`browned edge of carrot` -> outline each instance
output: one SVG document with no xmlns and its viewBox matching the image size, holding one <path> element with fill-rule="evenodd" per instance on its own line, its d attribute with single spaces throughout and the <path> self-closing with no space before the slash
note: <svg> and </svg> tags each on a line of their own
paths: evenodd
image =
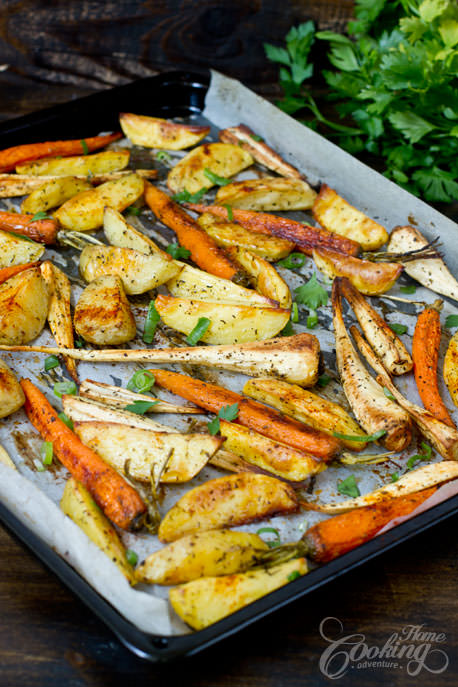
<svg viewBox="0 0 458 687">
<path fill-rule="evenodd" d="M 53 219 L 38 219 L 33 221 L 33 215 L 7 212 L 0 211 L 0 229 L 22 235 L 40 243 L 49 244 L 55 243 L 59 226 L 57 220 Z"/>
<path fill-rule="evenodd" d="M 427 306 L 418 316 L 412 342 L 412 356 L 414 364 L 414 375 L 418 391 L 425 408 L 439 420 L 452 427 L 455 425 L 441 397 L 438 385 L 437 370 L 441 335 L 440 312 L 442 302 L 438 300 L 433 304 Z"/>
<path fill-rule="evenodd" d="M 238 404 L 238 414 L 236 422 L 266 436 L 308 453 L 322 461 L 329 461 L 340 451 L 341 447 L 339 440 L 296 420 L 283 415 L 274 409 L 219 386 L 198 380 L 188 376 L 160 369 L 149 370 L 154 376 L 157 384 L 209 411 L 216 413 L 226 405 Z"/>
<path fill-rule="evenodd" d="M 41 260 L 33 262 L 5 267 L 0 269 L 0 284 L 4 283 L 5 281 L 19 273 L 28 269 L 40 266 Z"/>
<path fill-rule="evenodd" d="M 7 172 L 13 170 L 18 165 L 27 162 L 47 157 L 80 155 L 97 150 L 123 137 L 120 131 L 102 136 L 98 136 L 81 139 L 58 141 L 53 141 L 25 144 L 11 147 L 0 151 L 0 172 Z"/>
<path fill-rule="evenodd" d="M 28 379 L 21 379 L 20 383 L 25 395 L 25 410 L 29 419 L 45 441 L 53 442 L 53 452 L 70 473 L 88 489 L 96 502 L 110 520 L 122 529 L 137 529 L 142 523 L 146 507 L 137 491 L 119 474 L 91 449 L 84 445 L 74 432 L 59 418 L 57 413 L 40 390 Z"/>
</svg>

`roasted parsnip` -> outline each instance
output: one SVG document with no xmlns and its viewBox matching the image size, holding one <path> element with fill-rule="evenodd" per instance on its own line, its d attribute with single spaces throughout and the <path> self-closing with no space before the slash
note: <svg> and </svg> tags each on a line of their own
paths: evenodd
<svg viewBox="0 0 458 687">
<path fill-rule="evenodd" d="M 137 401 L 149 402 L 154 401 L 150 408 L 147 408 L 146 412 L 161 413 L 196 414 L 203 414 L 199 408 L 186 405 L 178 405 L 161 400 L 152 399 L 152 397 L 145 394 L 137 393 L 124 388 L 86 379 L 81 384 L 79 388 L 80 397 L 93 400 L 117 408 L 123 409 L 129 405 L 133 405 Z"/>
<path fill-rule="evenodd" d="M 210 132 L 210 127 L 177 123 L 165 119 L 129 113 L 121 113 L 119 116 L 119 121 L 124 134 L 131 140 L 133 144 L 151 148 L 156 148 L 170 150 L 181 150 L 197 144 Z"/>
<path fill-rule="evenodd" d="M 402 265 L 394 263 L 375 263 L 339 253 L 329 249 L 320 247 L 313 250 L 313 258 L 319 270 L 332 279 L 336 277 L 347 277 L 352 284 L 362 293 L 368 295 L 378 295 L 386 292 L 392 287 L 402 271 Z"/>
<path fill-rule="evenodd" d="M 217 204 L 250 210 L 266 212 L 273 211 L 281 211 L 304 210 L 311 208 L 316 197 L 316 192 L 303 180 L 291 177 L 263 177 L 234 182 L 221 187 L 218 191 L 215 199 Z"/>
<path fill-rule="evenodd" d="M 35 338 L 42 330 L 45 324 L 48 313 L 49 303 L 49 295 L 46 283 L 41 274 L 39 266 L 19 273 L 0 285 L 0 343 L 5 344 L 24 344 Z"/>
<path fill-rule="evenodd" d="M 128 342 L 136 336 L 136 324 L 120 277 L 116 275 L 106 274 L 91 281 L 81 294 L 75 308 L 74 319 L 74 326 L 76 331 L 85 341 L 102 346 L 109 345 L 117 345 Z"/>
</svg>

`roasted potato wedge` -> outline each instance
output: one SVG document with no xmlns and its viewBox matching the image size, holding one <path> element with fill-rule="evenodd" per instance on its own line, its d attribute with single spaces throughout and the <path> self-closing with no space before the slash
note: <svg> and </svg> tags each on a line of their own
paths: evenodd
<svg viewBox="0 0 458 687">
<path fill-rule="evenodd" d="M 107 206 L 104 211 L 103 227 L 105 236 L 111 245 L 123 248 L 130 248 L 149 255 L 159 253 L 168 261 L 173 260 L 167 252 L 163 251 L 147 236 L 128 224 L 124 217 L 116 210 Z"/>
<path fill-rule="evenodd" d="M 256 290 L 263 295 L 274 300 L 283 308 L 291 308 L 292 300 L 291 294 L 288 286 L 271 264 L 262 258 L 241 247 L 231 247 L 227 252 L 245 271 L 249 275 Z"/>
<path fill-rule="evenodd" d="M 74 326 L 76 331 L 84 340 L 97 345 L 120 345 L 136 337 L 136 324 L 121 279 L 116 275 L 107 274 L 94 279 L 82 292 L 75 308 L 74 319 Z"/>
<path fill-rule="evenodd" d="M 335 432 L 353 436 L 365 436 L 364 432 L 350 415 L 338 404 L 323 398 L 312 392 L 303 389 L 297 385 L 270 378 L 248 380 L 243 389 L 244 394 L 256 400 L 263 402 L 308 425 L 331 435 Z M 359 451 L 365 448 L 367 444 L 363 442 L 356 442 L 341 440 L 345 447 L 355 451 Z M 232 449 L 228 444 L 227 448 Z"/>
<path fill-rule="evenodd" d="M 307 564 L 305 558 L 298 558 L 268 569 L 255 569 L 244 573 L 215 577 L 205 577 L 171 589 L 169 595 L 172 607 L 182 620 L 195 630 L 201 630 L 244 607 L 265 595 L 283 586 L 297 577 L 307 573 Z"/>
<path fill-rule="evenodd" d="M 345 255 L 323 248 L 313 249 L 313 258 L 318 269 L 327 276 L 333 279 L 338 276 L 345 277 L 362 293 L 366 295 L 379 295 L 388 291 L 393 286 L 403 269 L 402 265 L 394 263 L 376 263 Z"/>
<path fill-rule="evenodd" d="M 21 387 L 14 373 L 4 361 L 0 359 L 0 418 L 8 416 L 20 408 L 25 403 L 25 397 Z"/>
<path fill-rule="evenodd" d="M 241 473 L 213 479 L 187 492 L 168 512 L 160 523 L 158 535 L 160 540 L 164 542 L 174 541 L 182 536 L 200 531 L 236 526 L 281 513 L 290 513 L 297 510 L 298 504 L 294 490 L 288 485 L 270 476 L 251 473 Z"/>
<path fill-rule="evenodd" d="M 173 296 L 180 298 L 187 298 L 196 300 L 223 303 L 233 303 L 241 305 L 246 305 L 274 307 L 279 306 L 277 301 L 259 294 L 253 290 L 242 287 L 229 280 L 221 278 L 185 264 L 179 263 L 182 267 L 181 271 L 166 283 L 168 289 Z"/>
<path fill-rule="evenodd" d="M 91 184 L 87 181 L 73 177 L 60 177 L 52 181 L 47 181 L 41 186 L 34 190 L 21 204 L 21 212 L 33 214 L 40 212 L 45 212 L 62 204 L 79 193 L 92 189 Z"/>
<path fill-rule="evenodd" d="M 48 175 L 36 176 L 17 174 L 0 174 L 0 198 L 8 198 L 22 196 L 30 194 L 45 183 L 55 181 L 61 177 L 61 175 Z M 132 170 L 123 170 L 125 171 L 109 172 L 105 174 L 89 175 L 73 175 L 73 178 L 83 181 L 90 181 L 91 185 L 95 186 L 113 180 L 125 177 L 132 173 Z M 136 169 L 135 173 L 145 179 L 155 179 L 158 171 L 150 169 Z"/>
<path fill-rule="evenodd" d="M 22 164 L 16 167 L 16 172 L 21 175 L 46 176 L 79 176 L 98 175 L 112 172 L 122 170 L 128 165 L 130 157 L 130 150 L 123 150 L 121 151 L 108 151 L 87 155 L 75 156 L 60 158 L 48 158 Z"/>
<path fill-rule="evenodd" d="M 197 144 L 210 132 L 210 127 L 175 123 L 169 120 L 165 119 L 129 113 L 120 113 L 119 120 L 123 133 L 136 145 L 152 148 L 156 148 L 170 150 L 181 150 Z"/>
<path fill-rule="evenodd" d="M 148 255 L 132 249 L 94 245 L 85 246 L 81 254 L 79 266 L 81 274 L 86 281 L 90 282 L 103 275 L 118 275 L 122 281 L 125 291 L 128 295 L 144 293 L 168 281 L 179 271 L 180 267 L 173 261 L 166 260 L 160 253 Z"/>
<path fill-rule="evenodd" d="M 69 279 L 61 270 L 49 261 L 44 261 L 40 267 L 42 276 L 45 280 L 48 289 L 49 297 L 48 323 L 54 338 L 58 346 L 69 348 L 74 348 L 73 322 L 72 322 L 70 302 L 71 296 L 71 288 Z M 69 357 L 64 355 L 64 362 L 70 374 L 77 383 L 78 381 L 76 361 Z"/>
<path fill-rule="evenodd" d="M 226 438 L 224 447 L 250 463 L 282 479 L 295 482 L 302 482 L 312 475 L 322 471 L 326 468 L 326 464 L 306 452 L 300 451 L 280 442 L 275 441 L 241 425 L 221 420 L 220 425 L 221 436 Z"/>
<path fill-rule="evenodd" d="M 136 570 L 136 576 L 139 581 L 152 584 L 173 585 L 185 583 L 201 577 L 233 574 L 251 568 L 256 562 L 260 554 L 269 550 L 268 545 L 256 534 L 223 529 L 218 530 L 199 532 L 181 538 L 147 557 Z"/>
<path fill-rule="evenodd" d="M 66 483 L 60 504 L 61 510 L 77 524 L 94 544 L 98 546 L 113 562 L 132 585 L 137 582 L 134 570 L 127 560 L 126 551 L 114 527 L 96 504 L 88 490 L 79 482 L 71 477 Z"/>
<path fill-rule="evenodd" d="M 87 421 L 89 422 L 75 422 L 75 431 L 82 441 L 102 457 L 106 462 L 119 471 L 129 475 L 138 480 L 150 483 L 153 465 L 160 465 L 170 455 L 168 464 L 161 478 L 161 482 L 169 483 L 186 482 L 192 479 L 207 463 L 210 458 L 223 443 L 223 439 L 207 434 L 183 434 L 176 432 L 160 432 L 148 429 L 142 429 L 115 423 Z"/>
<path fill-rule="evenodd" d="M 83 191 L 64 203 L 54 214 L 56 218 L 64 228 L 77 231 L 90 231 L 98 228 L 103 224 L 104 208 L 108 206 L 120 211 L 131 205 L 142 196 L 144 189 L 144 179 L 134 173 L 105 183 L 88 191 Z"/>
<path fill-rule="evenodd" d="M 37 337 L 44 327 L 48 313 L 49 301 L 49 295 L 46 283 L 41 274 L 40 268 L 36 267 L 24 271 L 12 277 L 0 285 L 0 344 L 25 344 Z"/>
<path fill-rule="evenodd" d="M 257 211 L 281 211 L 304 210 L 311 208 L 317 195 L 306 181 L 291 177 L 267 177 L 257 178 L 234 182 L 221 187 L 217 192 L 215 202 L 220 205 L 227 205 L 238 208 Z"/>
<path fill-rule="evenodd" d="M 25 264 L 38 260 L 43 254 L 45 250 L 45 245 L 8 233 L 4 231 L 0 230 L 0 268 L 6 267 L 14 265 Z"/>
<path fill-rule="evenodd" d="M 221 177 L 231 177 L 253 164 L 252 156 L 237 146 L 231 144 L 217 143 L 211 143 L 199 146 L 191 151 L 172 168 L 168 175 L 167 184 L 170 190 L 175 193 L 185 190 L 195 193 L 204 187 L 210 188 L 215 184 L 205 173 L 205 169 Z"/>
<path fill-rule="evenodd" d="M 165 324 L 180 332 L 189 335 L 202 317 L 210 318 L 210 325 L 201 339 L 204 343 L 219 344 L 238 344 L 269 339 L 276 336 L 286 325 L 290 316 L 290 310 L 268 307 L 258 307 L 224 303 L 215 303 L 177 298 L 169 296 L 159 295 L 155 301 L 155 306 Z"/>
<path fill-rule="evenodd" d="M 444 361 L 443 373 L 444 379 L 453 402 L 458 407 L 458 330 L 451 339 L 448 346 Z"/>
<path fill-rule="evenodd" d="M 313 214 L 316 220 L 327 230 L 344 236 L 358 242 L 364 250 L 374 250 L 385 244 L 389 237 L 385 228 L 351 205 L 324 183 L 313 205 Z"/>
<path fill-rule="evenodd" d="M 199 224 L 213 239 L 219 247 L 228 248 L 233 246 L 243 248 L 267 260 L 274 262 L 286 257 L 294 248 L 294 244 L 290 241 L 273 236 L 252 232 L 238 224 L 234 222 L 227 221 L 210 213 L 203 213 L 197 220 Z"/>
</svg>

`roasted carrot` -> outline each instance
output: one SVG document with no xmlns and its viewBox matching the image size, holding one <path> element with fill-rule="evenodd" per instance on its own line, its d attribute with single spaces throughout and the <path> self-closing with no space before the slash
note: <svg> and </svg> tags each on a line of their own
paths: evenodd
<svg viewBox="0 0 458 687">
<path fill-rule="evenodd" d="M 232 208 L 232 219 L 248 230 L 258 233 L 275 236 L 294 242 L 299 250 L 308 255 L 312 255 L 313 248 L 324 247 L 345 254 L 355 256 L 360 252 L 360 246 L 357 242 L 321 228 L 310 226 L 294 220 L 276 216 L 268 213 Z M 227 210 L 224 206 L 213 205 L 207 206 L 200 204 L 187 204 L 188 208 L 198 213 L 209 212 L 224 219 L 228 216 Z"/>
<path fill-rule="evenodd" d="M 437 487 L 433 487 L 405 496 L 394 498 L 372 505 L 353 510 L 320 522 L 308 529 L 303 536 L 301 541 L 306 545 L 307 555 L 317 563 L 325 563 L 345 553 L 370 540 L 388 523 L 395 518 L 408 515 L 435 492 Z"/>
<path fill-rule="evenodd" d="M 188 376 L 160 369 L 151 370 L 158 385 L 182 397 L 211 412 L 218 413 L 220 409 L 227 405 L 238 404 L 238 414 L 236 422 L 270 438 L 280 441 L 290 446 L 308 453 L 323 461 L 329 461 L 339 452 L 341 445 L 337 439 L 286 416 L 271 408 L 234 392 L 213 384 L 207 383 Z"/>
<path fill-rule="evenodd" d="M 442 302 L 438 300 L 426 307 L 418 316 L 412 343 L 412 355 L 414 366 L 414 375 L 419 394 L 425 408 L 435 417 L 451 427 L 456 427 L 440 395 L 437 376 L 437 368 L 441 336 L 440 313 Z"/>
<path fill-rule="evenodd" d="M 180 244 L 190 251 L 192 260 L 203 270 L 220 277 L 232 280 L 238 273 L 238 269 L 225 253 L 204 230 L 200 228 L 196 221 L 191 217 L 165 193 L 145 181 L 145 192 L 144 197 L 146 202 L 160 221 L 175 232 Z"/>
<path fill-rule="evenodd" d="M 40 261 L 33 262 L 22 264 L 5 267 L 0 269 L 0 284 L 1 284 L 8 280 L 8 279 L 21 272 L 31 268 L 37 267 L 41 264 Z"/>
<path fill-rule="evenodd" d="M 28 418 L 41 435 L 44 440 L 52 442 L 54 453 L 71 474 L 88 489 L 99 506 L 113 523 L 123 529 L 135 529 L 139 527 L 147 508 L 137 491 L 126 482 L 123 477 L 107 464 L 94 452 L 82 443 L 76 435 L 58 416 L 56 412 L 39 389 L 28 379 L 22 379 L 20 383 L 25 395 L 25 408 Z"/>
<path fill-rule="evenodd" d="M 97 136 L 84 139 L 85 146 L 81 139 L 77 140 L 51 141 L 47 142 L 26 144 L 11 147 L 0 151 L 0 172 L 8 172 L 15 169 L 16 165 L 26 162 L 52 156 L 65 156 L 79 155 L 97 150 L 122 137 L 120 132 L 101 136 Z"/>
<path fill-rule="evenodd" d="M 55 243 L 58 229 L 58 222 L 54 219 L 38 219 L 33 222 L 33 215 L 6 212 L 0 211 L 0 229 L 22 235 L 40 243 L 49 244 Z"/>
</svg>

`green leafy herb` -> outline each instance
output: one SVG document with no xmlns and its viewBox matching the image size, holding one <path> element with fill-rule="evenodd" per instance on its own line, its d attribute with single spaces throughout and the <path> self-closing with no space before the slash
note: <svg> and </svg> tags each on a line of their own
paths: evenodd
<svg viewBox="0 0 458 687">
<path fill-rule="evenodd" d="M 155 379 L 153 373 L 146 370 L 137 370 L 134 374 L 129 381 L 127 385 L 127 389 L 134 392 L 143 393 L 148 392 L 153 387 L 155 383 Z"/>
<path fill-rule="evenodd" d="M 410 457 L 407 462 L 406 465 L 409 471 L 413 468 L 417 462 L 430 460 L 432 456 L 432 447 L 424 442 L 421 442 L 421 446 L 423 453 L 416 454 Z"/>
<path fill-rule="evenodd" d="M 339 493 L 355 498 L 360 496 L 360 491 L 356 482 L 355 476 L 352 473 L 350 476 L 338 484 L 337 489 Z"/>
<path fill-rule="evenodd" d="M 76 395 L 77 391 L 77 387 L 74 381 L 67 380 L 69 381 L 58 382 L 54 384 L 53 390 L 55 395 L 61 398 L 64 395 Z"/>
<path fill-rule="evenodd" d="M 307 318 L 307 328 L 314 328 L 317 326 L 318 322 L 318 316 L 316 311 L 312 310 L 311 309 L 310 313 Z"/>
<path fill-rule="evenodd" d="M 287 258 L 280 260 L 277 264 L 288 269 L 294 269 L 302 267 L 305 263 L 307 257 L 303 254 L 298 252 L 292 252 Z"/>
<path fill-rule="evenodd" d="M 212 183 L 212 184 L 220 186 L 225 186 L 232 182 L 231 181 L 231 180 L 220 176 L 211 171 L 209 168 L 204 168 L 204 174 Z"/>
<path fill-rule="evenodd" d="M 301 577 L 301 574 L 296 570 L 295 570 L 288 574 L 287 578 L 290 582 L 295 580 Z"/>
<path fill-rule="evenodd" d="M 57 415 L 67 426 L 68 427 L 72 430 L 74 429 L 74 424 L 71 418 L 68 417 L 65 412 L 61 412 Z"/>
<path fill-rule="evenodd" d="M 204 195 L 209 189 L 206 187 L 202 187 L 200 190 L 193 194 L 186 190 L 186 189 L 172 196 L 172 200 L 179 203 L 199 203 Z"/>
<path fill-rule="evenodd" d="M 299 320 L 299 315 L 298 306 L 296 302 L 293 302 L 292 305 L 291 316 L 291 320 L 293 323 L 297 323 Z"/>
<path fill-rule="evenodd" d="M 84 348 L 85 344 L 85 341 L 80 337 L 79 337 L 75 340 L 75 344 L 76 348 Z"/>
<path fill-rule="evenodd" d="M 445 325 L 447 328 L 451 328 L 458 327 L 458 315 L 448 315 L 446 319 Z"/>
<path fill-rule="evenodd" d="M 155 331 L 158 324 L 160 320 L 160 316 L 155 307 L 154 301 L 152 299 L 149 305 L 148 310 L 145 321 L 143 336 L 143 341 L 146 343 L 151 344 L 154 338 Z"/>
<path fill-rule="evenodd" d="M 141 208 L 131 205 L 126 208 L 126 212 L 133 215 L 138 216 L 141 214 Z"/>
<path fill-rule="evenodd" d="M 45 371 L 48 371 L 60 365 L 60 362 L 58 357 L 54 355 L 50 355 L 45 359 L 44 363 L 44 367 Z"/>
<path fill-rule="evenodd" d="M 170 154 L 165 151 L 161 150 L 160 150 L 156 152 L 155 156 L 157 160 L 164 162 L 170 162 L 171 158 Z"/>
<path fill-rule="evenodd" d="M 9 230 L 8 229 L 8 234 L 15 236 L 15 237 L 32 243 L 36 245 L 40 245 L 28 236 Z M 29 223 L 32 221 L 31 219 Z"/>
<path fill-rule="evenodd" d="M 283 336 L 290 336 L 294 335 L 294 331 L 292 325 L 291 319 L 290 319 L 285 326 L 281 331 L 280 334 Z"/>
<path fill-rule="evenodd" d="M 317 383 L 318 386 L 322 388 L 326 387 L 328 385 L 332 378 L 328 375 L 327 374 L 323 374 L 319 376 Z"/>
<path fill-rule="evenodd" d="M 395 472 L 390 475 L 391 479 L 391 482 L 397 482 L 399 479 L 399 472 Z"/>
<path fill-rule="evenodd" d="M 405 286 L 401 286 L 400 289 L 402 293 L 409 294 L 414 294 L 416 291 L 416 286 L 414 285 L 407 285 Z"/>
<path fill-rule="evenodd" d="M 385 396 L 391 400 L 395 401 L 395 398 L 392 393 L 391 393 L 387 387 L 383 387 L 383 389 Z"/>
<path fill-rule="evenodd" d="M 130 549 L 126 549 L 126 558 L 128 562 L 131 566 L 135 566 L 137 564 L 138 560 L 138 554 L 134 551 Z"/>
<path fill-rule="evenodd" d="M 201 317 L 194 328 L 186 338 L 187 345 L 193 346 L 197 344 L 201 339 L 209 327 L 211 323 L 210 319 L 205 317 Z"/>
<path fill-rule="evenodd" d="M 141 415 L 144 415 L 146 412 L 159 403 L 159 400 L 153 401 L 135 401 L 134 403 L 126 405 L 124 409 L 131 412 Z"/>
<path fill-rule="evenodd" d="M 259 537 L 263 534 L 273 534 L 275 538 L 266 541 L 267 545 L 271 548 L 275 548 L 281 545 L 281 540 L 279 531 L 275 528 L 269 527 L 263 527 L 258 529 L 256 533 Z"/>
<path fill-rule="evenodd" d="M 334 431 L 332 433 L 334 437 L 344 440 L 351 441 L 360 442 L 364 442 L 364 443 L 377 441 L 380 438 L 386 434 L 386 430 L 379 430 L 371 435 L 348 435 L 344 434 Z"/>
<path fill-rule="evenodd" d="M 227 204 L 223 206 L 226 208 L 227 212 L 227 218 L 229 222 L 232 222 L 233 220 L 233 210 L 231 206 Z"/>
<path fill-rule="evenodd" d="M 181 246 L 177 243 L 172 243 L 167 246 L 166 251 L 168 253 L 175 259 L 186 259 L 190 257 L 191 251 Z"/>
<path fill-rule="evenodd" d="M 47 219 L 53 219 L 52 216 L 48 215 L 45 211 L 38 211 L 40 212 L 35 213 L 29 221 L 29 224 L 35 221 L 37 221 Z"/>
<path fill-rule="evenodd" d="M 256 134 L 250 134 L 250 136 L 254 141 L 259 142 L 264 142 L 264 139 L 260 136 Z"/>
<path fill-rule="evenodd" d="M 238 403 L 234 403 L 236 404 L 223 406 L 219 411 L 217 416 L 211 421 L 207 424 L 207 428 L 210 434 L 215 435 L 220 431 L 220 419 L 228 421 L 232 421 L 238 417 L 239 407 Z"/>
<path fill-rule="evenodd" d="M 41 444 L 40 450 L 40 454 L 42 461 L 43 465 L 48 466 L 52 464 L 53 454 L 53 446 L 52 442 L 46 441 Z"/>
<path fill-rule="evenodd" d="M 88 155 L 89 153 L 89 149 L 87 143 L 83 138 L 80 142 L 82 147 L 83 153 L 84 155 Z"/>
<path fill-rule="evenodd" d="M 297 302 L 306 306 L 311 310 L 317 311 L 318 307 L 326 305 L 328 301 L 328 294 L 326 291 L 318 282 L 316 273 L 314 273 L 308 282 L 295 289 L 294 291 Z"/>
<path fill-rule="evenodd" d="M 397 335 L 402 335 L 406 333 L 408 329 L 406 325 L 397 323 L 388 323 L 388 325 L 393 332 Z"/>
</svg>

